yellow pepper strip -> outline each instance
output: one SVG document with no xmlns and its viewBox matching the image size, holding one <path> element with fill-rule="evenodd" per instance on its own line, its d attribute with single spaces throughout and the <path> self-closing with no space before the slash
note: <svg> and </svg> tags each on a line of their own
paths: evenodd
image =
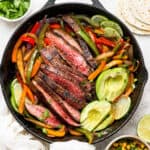
<svg viewBox="0 0 150 150">
<path fill-rule="evenodd" d="M 23 85 L 23 89 L 20 99 L 19 106 L 18 110 L 20 114 L 23 114 L 25 107 L 25 102 L 26 94 L 27 92 L 25 87 Z"/>
<path fill-rule="evenodd" d="M 113 56 L 114 54 L 114 52 L 113 51 L 109 51 L 109 52 L 102 53 L 102 54 L 97 56 L 96 59 L 97 62 L 99 62 L 103 59 L 105 59 Z"/>
<path fill-rule="evenodd" d="M 33 104 L 34 102 L 35 104 L 35 99 L 33 94 L 31 90 L 28 86 L 24 84 L 24 86 L 26 89 L 27 95 Z"/>
<path fill-rule="evenodd" d="M 106 61 L 102 61 L 100 65 L 99 65 L 97 69 L 88 76 L 88 80 L 93 81 L 103 70 L 106 64 Z"/>
<path fill-rule="evenodd" d="M 119 65 L 123 63 L 123 61 L 121 60 L 113 60 L 107 64 L 106 65 L 104 68 L 104 70 L 106 70 L 117 65 Z"/>
<path fill-rule="evenodd" d="M 53 127 L 51 126 L 36 120 L 29 118 L 25 118 L 26 120 L 36 125 L 44 128 L 51 129 Z"/>
<path fill-rule="evenodd" d="M 134 81 L 134 74 L 132 73 L 130 73 L 127 87 L 125 91 L 124 96 L 128 97 L 131 93 L 132 93 L 133 89 L 132 85 Z"/>
<path fill-rule="evenodd" d="M 74 130 L 70 128 L 68 129 L 70 134 L 75 136 L 79 136 L 83 135 L 81 132 Z"/>
<path fill-rule="evenodd" d="M 42 58 L 40 57 L 38 57 L 35 61 L 34 65 L 32 70 L 31 77 L 34 77 L 39 70 L 40 66 L 42 62 Z"/>
<path fill-rule="evenodd" d="M 12 54 L 12 62 L 15 63 L 16 63 L 17 60 L 17 56 L 18 50 L 22 43 L 22 39 L 21 41 L 23 35 L 24 35 L 24 33 L 21 37 L 20 35 L 20 37 L 16 43 L 13 49 Z"/>
<path fill-rule="evenodd" d="M 49 129 L 45 128 L 43 129 L 44 131 L 47 135 L 47 136 L 52 137 L 52 136 L 57 137 L 64 137 L 66 133 L 66 127 L 64 125 L 58 130 Z"/>
<path fill-rule="evenodd" d="M 22 79 L 25 84 L 26 82 L 25 75 L 24 72 L 25 74 L 24 69 L 24 64 L 23 59 L 22 52 L 19 48 L 19 50 L 17 54 L 17 66 Z"/>
<path fill-rule="evenodd" d="M 32 55 L 33 52 L 35 48 L 33 48 L 25 54 L 23 59 L 24 61 L 28 61 Z"/>
</svg>

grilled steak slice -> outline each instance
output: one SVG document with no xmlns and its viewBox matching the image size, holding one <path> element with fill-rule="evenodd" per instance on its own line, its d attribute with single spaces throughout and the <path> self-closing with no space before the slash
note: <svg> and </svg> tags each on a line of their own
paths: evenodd
<svg viewBox="0 0 150 150">
<path fill-rule="evenodd" d="M 46 101 L 51 107 L 64 121 L 70 125 L 78 127 L 79 126 L 81 126 L 73 120 L 72 119 L 64 110 L 60 105 L 53 97 L 48 94 L 42 86 L 44 86 L 45 88 L 46 84 L 40 83 L 41 84 L 37 83 L 34 79 L 32 82 L 39 92 L 42 93 L 42 94 L 44 97 Z M 47 86 L 46 88 L 48 88 Z M 42 84 L 44 85 L 41 85 Z"/>
<path fill-rule="evenodd" d="M 81 81 L 85 81 L 83 79 L 65 70 L 64 70 L 61 68 L 53 66 L 54 65 L 50 63 L 47 65 L 42 64 L 41 67 L 43 69 L 47 69 L 47 70 L 56 74 L 65 78 L 66 79 L 70 80 L 70 81 L 79 85 Z"/>
<path fill-rule="evenodd" d="M 62 17 L 65 22 L 75 31 L 73 32 L 79 32 L 77 31 L 81 30 L 80 26 L 78 25 L 70 15 L 63 15 Z"/>
<path fill-rule="evenodd" d="M 37 75 L 39 78 L 43 79 L 45 83 L 47 83 L 49 87 L 59 95 L 67 102 L 72 106 L 77 109 L 79 109 L 83 108 L 86 104 L 86 103 L 85 99 L 81 99 L 77 98 L 71 93 L 66 89 L 61 86 L 52 80 L 46 75 L 40 71 L 39 72 Z"/>
<path fill-rule="evenodd" d="M 72 73 L 73 77 L 74 75 L 76 79 L 77 77 L 79 81 L 81 81 L 85 79 L 86 79 L 86 77 L 77 72 L 77 71 L 69 66 L 67 66 L 67 65 L 59 54 L 56 47 L 52 46 L 50 47 L 48 47 L 40 51 L 41 53 L 41 55 L 45 63 L 48 64 L 50 63 L 54 65 L 53 66 L 62 70 L 67 71 L 71 73 Z"/>
<path fill-rule="evenodd" d="M 83 54 L 87 61 L 90 66 L 95 69 L 97 66 L 97 64 L 90 51 L 87 44 L 83 41 L 85 40 L 83 40 L 79 37 L 77 37 L 77 41 L 78 41 L 83 51 Z"/>
<path fill-rule="evenodd" d="M 57 47 L 60 54 L 63 58 L 71 67 L 75 69 L 82 74 L 88 76 L 90 72 L 90 68 L 83 56 L 73 47 L 66 42 L 60 37 L 53 33 L 53 32 L 50 31 L 46 33 L 46 38 L 47 36 L 56 47 Z"/>
<path fill-rule="evenodd" d="M 51 95 L 64 109 L 65 109 L 74 120 L 79 122 L 80 120 L 80 112 L 76 109 L 70 105 L 70 104 L 65 101 L 58 95 L 54 92 L 54 90 L 49 87 L 49 88 L 46 89 L 46 90 L 50 96 Z M 42 79 L 38 77 L 35 78 L 35 79 L 38 83 L 41 82 L 45 83 L 45 80 Z"/>
<path fill-rule="evenodd" d="M 60 29 L 54 29 L 53 32 L 58 35 L 62 37 L 64 40 L 65 38 L 66 43 L 67 42 L 75 48 L 82 54 L 83 54 L 83 51 L 77 41 L 73 38 L 67 33 L 64 31 Z"/>
<path fill-rule="evenodd" d="M 40 51 L 41 55 L 44 60 L 44 61 L 47 61 L 44 63 L 49 63 L 51 60 L 57 56 L 58 56 L 58 53 L 56 49 L 54 48 L 47 47 L 45 48 L 44 48 Z M 49 50 L 50 48 L 50 52 Z M 45 59 L 46 57 L 46 60 Z"/>
<path fill-rule="evenodd" d="M 76 97 L 80 99 L 85 99 L 85 94 L 80 87 L 76 84 L 68 80 L 61 76 L 59 76 L 59 75 L 49 71 L 46 69 L 41 68 L 42 72 L 44 72 L 50 79 L 54 81 L 58 84 L 62 86 L 62 87 L 66 89 Z"/>
<path fill-rule="evenodd" d="M 51 113 L 53 112 L 51 112 L 46 108 L 40 105 L 29 104 L 27 103 L 26 102 L 25 106 L 28 112 L 35 117 L 45 123 L 55 128 L 61 127 L 60 126 L 61 124 L 59 120 L 57 120 L 57 118 Z"/>
</svg>

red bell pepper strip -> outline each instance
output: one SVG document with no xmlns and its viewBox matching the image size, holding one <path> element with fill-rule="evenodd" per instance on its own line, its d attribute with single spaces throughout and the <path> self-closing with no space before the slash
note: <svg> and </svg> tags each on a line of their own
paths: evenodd
<svg viewBox="0 0 150 150">
<path fill-rule="evenodd" d="M 50 24 L 50 28 L 54 29 L 58 29 L 61 28 L 61 25 L 56 23 L 54 24 Z"/>
<path fill-rule="evenodd" d="M 32 45 L 33 47 L 35 45 L 35 41 L 32 37 L 26 36 L 22 36 L 21 40 L 24 42 L 26 42 Z"/>
<path fill-rule="evenodd" d="M 97 44 L 102 44 L 112 47 L 116 46 L 114 45 L 116 44 L 112 41 L 103 37 L 99 37 L 101 38 L 95 38 L 96 45 Z"/>
<path fill-rule="evenodd" d="M 36 33 L 40 26 L 40 22 L 36 22 L 32 28 L 30 32 L 31 33 Z"/>
<path fill-rule="evenodd" d="M 45 37 L 44 39 L 44 43 L 47 45 L 45 46 L 50 45 L 51 45 L 51 40 L 49 38 Z"/>
</svg>

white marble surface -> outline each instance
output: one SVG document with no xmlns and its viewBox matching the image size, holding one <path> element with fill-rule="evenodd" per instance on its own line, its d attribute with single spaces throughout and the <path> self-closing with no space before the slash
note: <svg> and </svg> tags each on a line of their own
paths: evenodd
<svg viewBox="0 0 150 150">
<path fill-rule="evenodd" d="M 150 80 L 148 80 L 148 81 L 145 88 L 141 103 L 140 104 L 138 108 L 132 118 L 119 132 L 115 134 L 111 137 L 103 142 L 98 144 L 97 147 L 97 149 L 104 150 L 105 146 L 110 142 L 110 140 L 118 136 L 118 135 L 127 134 L 132 134 L 136 135 L 136 130 L 137 124 L 140 118 L 145 114 L 150 114 Z M 1 60 L 4 50 L 5 47 L 11 35 L 19 24 L 21 22 L 9 24 L 0 20 L 0 60 Z M 149 73 L 150 73 L 150 36 L 139 36 L 135 35 L 135 37 L 137 40 L 142 50 L 147 68 Z M 109 0 L 101 0 L 101 1 L 106 9 L 115 14 L 116 8 L 116 0 L 111 1 Z M 35 0 L 34 7 L 34 8 L 38 9 L 40 7 L 44 4 L 45 0 L 39 0 L 37 1 Z M 0 108 L 4 107 L 2 106 L 4 105 L 4 101 L 1 90 L 0 92 L 1 102 L 0 104 L 3 104 L 3 105 L 0 105 Z M 57 0 L 57 3 L 66 1 L 67 2 L 74 1 L 72 0 Z M 85 3 L 89 2 L 90 4 L 89 0 L 84 0 Z M 79 1 L 81 0 L 77 0 Z"/>
</svg>

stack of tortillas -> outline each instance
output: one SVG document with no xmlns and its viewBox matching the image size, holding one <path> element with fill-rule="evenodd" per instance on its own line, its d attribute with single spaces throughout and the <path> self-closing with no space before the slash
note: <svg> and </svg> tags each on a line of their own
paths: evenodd
<svg viewBox="0 0 150 150">
<path fill-rule="evenodd" d="M 118 0 L 117 12 L 117 16 L 127 25 L 132 32 L 137 34 L 144 35 L 150 35 L 150 0 Z"/>
</svg>

